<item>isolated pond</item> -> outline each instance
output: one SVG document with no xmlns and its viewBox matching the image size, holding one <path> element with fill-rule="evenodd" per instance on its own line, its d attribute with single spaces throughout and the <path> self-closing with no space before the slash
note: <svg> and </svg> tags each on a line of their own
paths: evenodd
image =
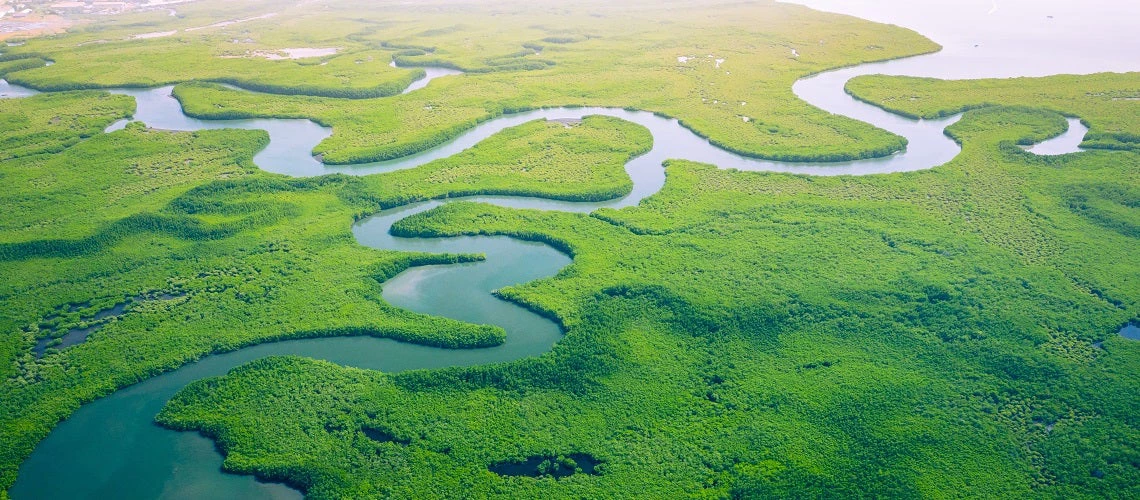
<svg viewBox="0 0 1140 500">
<path fill-rule="evenodd" d="M 542 455 L 531 456 L 520 462 L 501 462 L 490 465 L 487 469 L 497 474 L 505 476 L 546 477 L 562 478 L 577 474 L 585 474 L 594 475 L 598 474 L 597 467 L 603 463 L 588 454 L 580 453 L 572 453 L 560 456 Z"/>
<path fill-rule="evenodd" d="M 107 324 L 107 320 L 120 316 L 127 312 L 130 306 L 150 301 L 167 301 L 182 297 L 182 293 L 159 293 L 157 294 L 133 297 L 124 302 L 117 303 L 110 307 L 96 311 L 89 316 L 84 316 L 80 318 L 86 325 L 73 327 L 60 336 L 51 336 L 40 338 L 32 349 L 37 358 L 40 358 L 49 353 L 48 348 L 59 350 L 80 344 L 86 341 L 90 335 L 101 329 Z M 61 313 L 55 313 L 46 318 L 51 320 L 40 325 L 41 330 L 55 330 L 53 323 L 61 321 Z M 88 304 L 73 304 L 68 307 L 68 312 L 74 313 L 90 305 Z"/>
<path fill-rule="evenodd" d="M 1131 322 L 1126 324 L 1120 329 L 1119 334 L 1124 337 L 1133 340 L 1140 340 L 1140 325 Z"/>
<path fill-rule="evenodd" d="M 87 337 L 104 326 L 104 323 L 96 323 L 86 327 L 69 329 L 65 334 L 59 337 L 46 337 L 39 339 L 33 349 L 37 358 L 43 357 L 48 348 L 62 349 L 85 342 Z M 109 308 L 98 312 L 89 320 L 93 322 L 98 322 L 111 317 L 115 317 L 121 315 L 126 309 L 128 303 L 120 303 Z"/>
<path fill-rule="evenodd" d="M 497 237 L 406 239 L 391 236 L 388 230 L 395 221 L 447 202 L 433 201 L 387 210 L 352 227 L 360 244 L 383 249 L 487 254 L 486 262 L 413 268 L 384 283 L 383 297 L 391 303 L 417 312 L 503 327 L 508 334 L 505 345 L 487 349 L 449 350 L 365 337 L 310 339 L 263 344 L 211 357 L 119 391 L 80 408 L 42 441 L 21 468 L 11 492 L 13 498 L 281 498 L 298 496 L 298 492 L 281 485 L 260 483 L 249 477 L 219 473 L 221 458 L 210 441 L 196 434 L 164 430 L 153 423 L 154 416 L 174 393 L 193 380 L 222 374 L 250 360 L 272 355 L 297 354 L 351 366 L 395 372 L 409 369 L 476 365 L 538 355 L 549 350 L 562 333 L 553 322 L 515 305 L 493 298 L 488 291 L 552 275 L 571 261 L 568 257 L 544 245 Z M 450 156 L 505 128 L 538 118 L 573 119 L 596 113 L 619 117 L 647 126 L 654 135 L 654 149 L 625 166 L 634 182 L 633 194 L 604 203 L 577 203 L 513 197 L 476 197 L 471 199 L 507 206 L 585 212 L 604 206 L 629 206 L 658 191 L 665 180 L 661 160 L 683 158 L 715 164 L 723 168 L 793 172 L 818 175 L 886 173 L 930 168 L 951 160 L 960 150 L 942 131 L 958 117 L 932 121 L 912 121 L 852 99 L 842 88 L 849 77 L 880 72 L 895 73 L 913 67 L 949 71 L 978 63 L 962 59 L 950 67 L 936 60 L 937 54 L 828 72 L 796 82 L 795 94 L 826 110 L 863 120 L 908 138 L 908 151 L 891 157 L 833 165 L 777 163 L 741 157 L 715 147 L 672 120 L 647 113 L 605 108 L 558 108 L 504 116 L 484 123 L 439 148 L 399 160 L 355 166 L 327 167 L 311 157 L 312 148 L 331 132 L 306 120 L 261 120 L 207 121 L 187 118 L 169 95 L 169 88 L 114 91 L 136 97 L 139 106 L 135 118 L 151 126 L 179 130 L 234 127 L 269 130 L 271 145 L 254 158 L 263 169 L 299 176 L 338 172 L 364 174 L 414 167 L 434 159 Z M 1028 17 L 1045 15 L 1030 5 L 1021 12 Z M 454 74 L 442 69 L 421 80 L 425 86 L 435 75 Z M 505 474 L 530 471 L 526 469 L 503 468 Z M 537 468 L 550 457 L 538 457 Z"/>
</svg>

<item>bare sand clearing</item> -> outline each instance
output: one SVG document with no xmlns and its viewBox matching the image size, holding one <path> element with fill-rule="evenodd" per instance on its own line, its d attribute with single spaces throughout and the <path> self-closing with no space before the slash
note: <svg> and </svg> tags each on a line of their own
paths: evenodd
<svg viewBox="0 0 1140 500">
<path fill-rule="evenodd" d="M 341 49 L 336 46 L 331 48 L 286 48 L 275 51 L 268 51 L 263 55 L 268 59 L 298 59 L 314 57 L 322 57 L 335 54 Z"/>
<path fill-rule="evenodd" d="M 270 50 L 258 50 L 248 51 L 243 55 L 225 55 L 219 57 L 226 58 L 263 58 L 271 60 L 280 60 L 299 59 L 317 57 L 322 57 L 336 54 L 341 49 L 337 47 L 331 48 L 289 48 Z"/>
<path fill-rule="evenodd" d="M 171 36 L 177 33 L 177 30 L 173 30 L 171 31 L 153 32 L 134 35 L 131 36 L 130 39 L 146 39 L 159 38 L 164 37 Z"/>
<path fill-rule="evenodd" d="M 555 118 L 553 119 L 547 119 L 547 121 L 555 123 L 559 123 L 568 128 L 579 125 L 583 122 L 581 118 Z"/>
<path fill-rule="evenodd" d="M 16 20 L 0 19 L 0 41 L 15 38 L 28 38 L 43 35 L 62 33 L 74 23 L 57 15 L 40 16 L 36 15 L 29 15 Z"/>
<path fill-rule="evenodd" d="M 205 29 L 223 27 L 236 24 L 273 17 L 277 15 L 277 13 L 264 14 L 264 15 L 247 18 L 230 20 L 220 22 L 208 25 L 196 27 L 187 28 L 183 31 L 190 32 Z"/>
</svg>

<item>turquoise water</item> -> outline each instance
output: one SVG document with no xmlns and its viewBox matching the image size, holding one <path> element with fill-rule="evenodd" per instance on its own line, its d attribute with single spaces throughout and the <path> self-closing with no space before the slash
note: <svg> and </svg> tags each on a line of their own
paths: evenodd
<svg viewBox="0 0 1140 500">
<path fill-rule="evenodd" d="M 1140 340 L 1140 325 L 1132 323 L 1128 323 L 1120 329 L 1119 334 L 1124 337 L 1133 340 Z"/>
</svg>

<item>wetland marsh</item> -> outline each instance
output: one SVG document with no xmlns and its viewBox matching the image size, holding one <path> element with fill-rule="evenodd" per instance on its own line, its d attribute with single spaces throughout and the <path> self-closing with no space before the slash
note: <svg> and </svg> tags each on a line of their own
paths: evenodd
<svg viewBox="0 0 1140 500">
<path fill-rule="evenodd" d="M 883 243 L 877 260 L 901 259 L 878 272 L 861 271 L 877 283 L 899 286 L 898 278 L 880 275 L 897 269 L 935 268 L 948 275 L 973 274 L 940 259 L 955 255 L 985 255 L 992 260 L 985 265 L 1028 277 L 1020 266 L 1041 266 L 1009 255 L 1023 255 L 1035 243 L 1007 242 L 989 227 L 966 233 L 965 249 L 918 230 L 923 224 L 946 224 L 942 217 L 920 210 L 919 219 L 904 222 L 883 200 L 920 199 L 908 182 L 927 184 L 926 200 L 963 199 L 963 213 L 971 213 L 970 191 L 944 186 L 939 179 L 958 170 L 998 163 L 1012 172 L 1018 163 L 1048 161 L 1037 157 L 1060 154 L 1061 162 L 1075 162 L 1092 172 L 1090 154 L 1126 168 L 1126 179 L 1134 179 L 1135 154 L 1120 145 L 1128 146 L 1127 119 L 1114 121 L 1093 107 L 1088 118 L 1095 135 L 1089 137 L 1094 148 L 1111 138 L 1110 146 L 1071 160 L 1089 130 L 1078 120 L 1057 113 L 1078 114 L 1076 108 L 1044 111 L 982 106 L 977 101 L 938 102 L 939 117 L 912 107 L 926 105 L 928 100 L 883 103 L 882 97 L 855 93 L 847 83 L 857 76 L 906 73 L 908 68 L 936 69 L 949 77 L 957 70 L 944 64 L 938 53 L 897 60 L 868 63 L 806 76 L 790 86 L 797 96 L 818 109 L 856 119 L 904 140 L 905 148 L 875 157 L 837 162 L 774 161 L 743 154 L 740 144 L 702 133 L 709 128 L 702 121 L 669 118 L 667 113 L 599 106 L 551 107 L 545 97 L 532 105 L 502 109 L 495 115 L 447 129 L 440 141 L 413 154 L 365 164 L 339 164 L 346 159 L 376 156 L 375 150 L 334 157 L 336 165 L 321 162 L 328 141 L 343 133 L 344 109 L 322 115 L 321 109 L 349 106 L 334 99 L 324 103 L 308 97 L 275 97 L 285 107 L 310 103 L 286 114 L 271 106 L 257 112 L 245 102 L 262 98 L 245 90 L 208 84 L 183 84 L 151 89 L 111 89 L 111 93 L 134 98 L 132 119 L 152 128 L 131 125 L 128 120 L 108 122 L 106 133 L 112 138 L 146 142 L 146 134 L 225 129 L 267 130 L 257 147 L 249 147 L 247 165 L 288 176 L 321 176 L 332 172 L 360 177 L 359 180 L 334 175 L 320 182 L 341 188 L 323 188 L 306 180 L 276 181 L 257 188 L 258 173 L 249 174 L 255 183 L 241 187 L 240 181 L 221 181 L 214 190 L 195 194 L 194 188 L 173 194 L 171 206 L 194 216 L 203 214 L 211 223 L 223 223 L 245 211 L 226 208 L 254 206 L 245 201 L 215 202 L 208 197 L 210 192 L 275 193 L 287 208 L 308 190 L 337 190 L 327 203 L 343 225 L 343 217 L 351 211 L 351 241 L 362 247 L 391 252 L 378 287 L 353 285 L 354 292 L 416 314 L 414 316 L 382 308 L 382 315 L 408 318 L 413 324 L 429 315 L 481 326 L 481 336 L 440 344 L 428 331 L 410 339 L 436 348 L 392 339 L 354 336 L 286 340 L 268 333 L 266 341 L 245 340 L 212 349 L 215 353 L 175 369 L 176 364 L 164 368 L 168 373 L 154 374 L 70 412 L 22 464 L 10 492 L 13 498 L 96 497 L 103 495 L 142 498 L 183 496 L 296 496 L 296 490 L 218 471 L 220 461 L 209 439 L 193 433 L 167 430 L 152 424 L 161 409 L 159 419 L 166 427 L 201 430 L 221 442 L 228 454 L 226 469 L 294 485 L 312 496 L 414 496 L 419 479 L 394 479 L 390 474 L 406 465 L 395 466 L 355 464 L 354 459 L 330 461 L 330 470 L 306 460 L 315 470 L 281 459 L 296 451 L 284 451 L 269 439 L 278 432 L 310 433 L 285 424 L 279 414 L 309 425 L 326 418 L 322 432 L 333 440 L 312 438 L 338 453 L 366 453 L 385 463 L 412 460 L 417 455 L 428 462 L 459 460 L 468 478 L 448 486 L 454 493 L 470 487 L 469 480 L 491 489 L 506 488 L 516 494 L 537 495 L 538 490 L 596 493 L 620 485 L 639 484 L 633 462 L 622 448 L 608 448 L 604 443 L 624 440 L 589 434 L 585 429 L 565 430 L 570 423 L 553 423 L 574 414 L 587 420 L 615 410 L 630 412 L 624 397 L 607 384 L 622 379 L 613 373 L 640 373 L 638 391 L 656 392 L 639 358 L 671 351 L 670 342 L 689 344 L 686 351 L 660 367 L 686 372 L 707 347 L 711 366 L 721 349 L 730 364 L 698 377 L 703 388 L 693 394 L 701 412 L 724 404 L 727 396 L 751 400 L 745 412 L 736 404 L 723 410 L 746 419 L 756 395 L 742 395 L 743 385 L 725 386 L 727 373 L 736 373 L 750 362 L 740 356 L 743 344 L 769 342 L 759 332 L 781 331 L 801 351 L 826 360 L 800 364 L 795 373 L 833 367 L 843 359 L 846 378 L 867 360 L 858 358 L 877 355 L 830 345 L 846 336 L 835 334 L 815 349 L 791 340 L 821 328 L 839 328 L 854 303 L 830 306 L 822 289 L 813 289 L 817 295 L 789 302 L 777 298 L 782 291 L 796 296 L 805 293 L 770 273 L 781 268 L 793 276 L 811 269 L 781 257 L 783 249 L 771 256 L 779 264 L 767 264 L 747 252 L 743 269 L 727 269 L 707 252 L 725 252 L 706 241 L 743 231 L 761 234 L 766 220 L 770 223 L 814 226 L 817 222 L 801 219 L 803 210 L 829 221 L 828 210 L 842 210 L 860 217 L 886 216 L 894 225 L 879 226 L 872 238 Z M 1109 335 L 1088 330 L 1076 334 L 1063 321 L 1065 314 L 1082 325 L 1108 325 L 1140 300 L 1127 273 L 1124 284 L 1115 289 L 1089 274 L 1080 264 L 1065 263 L 1045 276 L 1030 279 L 1058 283 L 1059 276 L 1075 276 L 1076 286 L 1112 304 L 1110 307 L 1078 294 L 1062 299 L 1066 304 L 1039 333 L 1036 326 L 1034 345 L 1056 345 L 1070 364 L 1071 356 L 1103 356 L 1092 351 L 1090 337 L 1102 339 Z M 529 427 L 473 399 L 468 410 L 451 407 L 447 395 L 468 390 L 465 396 L 489 397 L 513 407 L 515 398 L 553 406 L 535 420 L 534 431 L 553 425 L 562 430 L 541 438 L 533 434 L 509 452 L 433 431 L 412 431 L 418 418 L 501 419 Z M 1098 187 L 1087 178 L 1078 191 L 1084 202 L 1070 198 L 1068 210 L 1112 234 L 1111 246 L 1130 236 L 1134 188 L 1126 182 L 1121 190 Z M 326 391 L 293 395 L 299 403 L 269 409 L 271 423 L 263 428 L 247 427 L 255 405 L 248 390 L 280 394 L 279 382 L 304 389 L 314 383 L 310 377 L 327 377 L 328 383 L 341 384 L 334 392 L 344 394 L 373 394 L 354 401 L 337 402 L 347 413 L 342 417 L 324 415 Z M 923 282 L 919 310 L 989 292 L 970 291 L 976 282 L 916 276 L 902 278 Z M 881 317 L 868 309 L 863 320 L 882 326 L 866 326 L 868 333 L 895 324 L 922 339 L 926 331 L 940 337 L 943 342 L 958 342 L 957 335 L 971 336 L 955 326 L 887 319 L 891 314 L 911 314 L 912 306 L 898 305 L 898 311 Z M 424 76 L 407 84 L 400 95 L 377 99 L 441 99 L 437 85 L 466 85 L 478 72 L 433 84 L 435 78 L 459 73 L 458 69 L 423 67 Z M 786 493 L 813 484 L 793 481 L 791 484 L 731 467 L 737 478 L 727 491 L 748 497 L 765 491 Z M 1063 426 L 1084 423 L 1086 410 L 1048 406 L 1029 411 L 1041 418 Z M 1052 368 L 1038 354 L 1018 354 L 1031 357 L 1033 365 L 1020 369 L 1026 361 L 1006 361 L 1024 372 L 1010 376 L 1002 364 L 982 368 L 1007 374 L 986 376 L 1039 377 L 1033 370 L 1078 370 L 1077 365 Z M 757 302 L 730 283 L 747 268 L 777 267 L 764 273 L 777 287 L 762 291 L 764 281 L 743 280 L 747 289 L 769 298 Z M 586 167 L 595 177 L 565 174 L 553 182 L 528 176 L 531 168 L 555 158 L 568 172 Z M 1008 327 L 996 326 L 1005 320 L 1023 324 L 1023 318 L 989 318 L 987 312 L 965 322 L 975 321 L 981 335 L 1010 335 Z M 399 438 L 365 445 L 352 436 L 362 420 Z M 521 476 L 498 481 L 468 469 L 495 470 L 511 463 L 550 471 L 506 475 Z M 920 479 L 864 485 L 880 492 L 921 492 Z M 1118 364 L 1134 374 L 1135 347 L 1109 341 Z M 869 241 L 858 235 L 859 218 L 837 218 L 831 227 L 866 246 Z M 559 148 L 562 156 L 547 157 L 527 142 L 528 134 L 540 134 Z M 563 473 L 561 457 L 590 457 L 587 475 Z M 1003 143 L 1039 143 L 1024 156 L 992 156 Z M 961 458 L 970 454 L 990 457 L 984 450 L 988 444 L 970 439 L 937 444 L 953 448 L 966 442 Z M 1056 472 L 1026 474 L 1025 487 L 1048 487 L 1060 479 Z M 706 256 L 680 265 L 658 255 L 681 254 L 704 246 Z M 645 489 L 647 495 L 692 488 L 691 478 Z M 378 372 L 363 372 L 303 359 L 271 356 L 298 355 L 389 374 L 414 370 L 393 378 Z M 815 207 L 809 199 L 832 196 L 838 200 L 856 200 L 850 207 Z M 982 425 L 991 436 L 1010 432 L 1004 425 L 1018 428 L 1017 418 Z M 336 472 L 340 466 L 365 476 L 385 479 L 379 483 L 353 482 Z M 843 479 L 816 478 L 830 491 L 849 491 L 854 485 Z M 586 407 L 570 410 L 577 390 L 601 391 L 587 399 Z M 1053 244 L 1091 251 L 1069 236 L 1055 235 Z M 926 368 L 891 375 L 899 379 L 929 379 Z M 826 259 L 859 259 L 836 248 L 816 256 Z M 381 403 L 384 398 L 417 403 L 400 411 Z M 732 69 L 734 57 L 716 58 L 711 70 Z M 1008 300 L 1037 305 L 1039 299 L 1025 291 Z M 61 466 L 72 472 L 68 483 L 49 479 Z M 344 241 L 345 229 L 320 236 L 315 241 Z M 623 402 L 609 410 L 583 409 L 610 399 Z M 893 341 L 870 335 L 884 352 L 895 352 Z M 645 416 L 630 417 L 626 430 L 636 435 Z M 1112 468 L 1115 486 L 1136 472 Z M 7 261 L 15 265 L 54 257 L 33 255 Z M 929 245 L 940 247 L 937 258 L 912 251 Z M 678 217 L 688 202 L 709 210 Z M 36 92 L 9 85 L 6 91 L 16 96 L 31 96 Z M 909 393 L 904 398 L 929 404 L 935 396 Z M 633 336 L 635 343 L 620 347 L 612 335 Z M 764 200 L 765 193 L 790 204 L 787 210 Z M 210 415 L 211 405 L 228 406 L 233 413 Z M 1018 470 L 1017 463 L 998 460 L 997 470 Z M 282 209 L 284 221 L 301 217 L 302 211 Z M 1114 446 L 1117 456 L 1134 456 L 1130 446 Z M 464 165 L 485 166 L 488 170 L 461 174 Z M 1065 460 L 1059 448 L 1039 460 Z M 937 394 L 953 394 L 954 384 L 938 385 Z M 1120 395 L 1136 389 L 1127 379 L 1120 383 Z M 665 382 L 660 389 L 681 390 L 685 383 Z M 1106 412 L 1129 411 L 1119 399 Z M 494 183 L 499 171 L 518 182 Z M 774 302 L 799 313 L 789 313 L 769 309 Z M 765 351 L 775 366 L 785 366 L 777 354 Z M 286 247 L 297 247 L 296 236 L 284 236 Z M 769 191 L 789 190 L 804 196 L 795 198 Z M 876 291 L 848 289 L 853 298 Z M 922 350 L 957 349 L 960 347 L 927 345 Z M 643 249 L 615 243 L 631 238 Z M 1040 437 L 1030 431 L 1031 447 L 1040 446 Z M 203 103 L 215 99 L 215 111 L 204 111 Z M 1015 492 L 1017 484 L 1008 489 L 980 489 L 975 491 Z M 608 270 L 607 255 L 616 260 L 617 271 Z M 345 257 L 319 258 L 337 266 Z M 993 206 L 973 215 L 986 220 Z M 318 457 L 312 447 L 296 456 Z M 357 249 L 348 252 L 356 257 L 374 255 Z M 416 416 L 399 414 L 416 411 L 416 404 L 426 407 Z M 682 449 L 669 449 L 673 457 L 686 456 Z M 1011 106 L 1033 106 L 1009 97 Z M 781 232 L 777 238 L 810 238 Z M 125 485 L 121 479 L 128 473 L 137 480 Z M 434 323 L 435 327 L 456 328 L 455 323 Z M 984 477 L 988 473 L 971 468 L 969 474 Z M 1095 259 L 1111 258 L 1112 252 L 1097 253 Z M 561 373 L 559 381 L 545 379 L 550 373 Z M 975 109 L 964 115 L 943 110 Z M 1056 217 L 1073 217 L 1069 212 L 1050 212 Z M 248 116 L 238 120 L 215 120 L 236 115 Z M 605 465 L 594 475 L 594 460 Z M 930 176 L 915 172 L 937 167 Z M 512 149 L 514 143 L 529 144 L 528 148 Z M 726 276 L 712 284 L 707 276 Z M 238 369 L 222 379 L 207 379 Z M 743 226 L 735 229 L 728 221 L 737 220 Z M 902 246 L 907 256 L 892 254 Z M 1001 345 L 1014 350 L 1015 340 Z M 559 120 L 585 120 L 564 125 Z M 973 222 L 952 220 L 951 226 Z M 1041 228 L 1017 234 L 1038 234 Z M 345 323 L 345 331 L 352 331 L 352 321 Z M 858 191 L 871 197 L 861 202 Z M 68 355 L 67 349 L 48 356 Z M 1006 287 L 986 281 L 987 287 Z M 443 371 L 415 371 L 453 367 Z M 1032 289 L 1024 276 L 1021 285 Z M 575 98 L 566 98 L 567 104 L 576 104 Z M 691 62 L 678 57 L 680 66 Z M 738 444 L 721 443 L 733 450 Z M 600 253 L 598 248 L 618 245 Z M 676 277 L 663 277 L 678 269 Z M 1126 266 L 1130 257 L 1116 264 Z"/>
</svg>

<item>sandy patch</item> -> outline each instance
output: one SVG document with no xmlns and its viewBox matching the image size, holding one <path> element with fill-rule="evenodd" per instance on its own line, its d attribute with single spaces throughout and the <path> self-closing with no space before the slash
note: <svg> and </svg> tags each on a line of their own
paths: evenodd
<svg viewBox="0 0 1140 500">
<path fill-rule="evenodd" d="M 686 64 L 692 61 L 699 63 L 703 60 L 698 56 L 677 56 L 677 62 L 681 64 Z M 722 64 L 727 60 L 710 54 L 706 56 L 707 59 L 713 62 L 716 69 L 720 69 Z"/>
<path fill-rule="evenodd" d="M 336 54 L 341 49 L 336 46 L 331 48 L 287 48 L 274 51 L 266 51 L 264 55 L 267 59 L 297 59 L 328 56 Z"/>
<path fill-rule="evenodd" d="M 63 33 L 74 23 L 57 15 L 40 16 L 36 15 L 29 15 L 15 20 L 6 19 L 0 20 L 0 41 L 12 38 L 28 38 L 43 35 Z"/>
<path fill-rule="evenodd" d="M 549 122 L 558 123 L 562 124 L 564 127 L 568 128 L 579 125 L 581 124 L 583 120 L 578 118 L 558 118 L 556 119 L 548 119 Z"/>
<path fill-rule="evenodd" d="M 177 33 L 177 30 L 173 30 L 171 31 L 153 32 L 134 35 L 131 36 L 130 39 L 145 39 L 160 38 L 164 37 L 171 36 Z"/>
<path fill-rule="evenodd" d="M 204 29 L 224 27 L 236 24 L 257 20 L 270 18 L 276 16 L 277 13 L 264 14 L 264 15 L 247 18 L 224 21 L 208 25 L 196 27 L 187 28 L 183 31 L 190 32 Z"/>
<path fill-rule="evenodd" d="M 329 56 L 337 53 L 341 48 L 290 48 L 271 50 L 256 50 L 248 51 L 243 55 L 224 55 L 219 57 L 226 58 L 262 58 L 270 60 L 287 60 Z"/>
</svg>

